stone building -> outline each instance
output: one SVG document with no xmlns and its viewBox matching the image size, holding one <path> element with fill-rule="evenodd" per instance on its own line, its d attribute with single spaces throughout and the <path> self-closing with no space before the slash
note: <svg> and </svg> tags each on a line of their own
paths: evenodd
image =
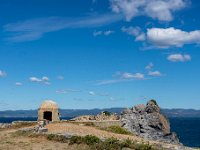
<svg viewBox="0 0 200 150">
<path fill-rule="evenodd" d="M 55 121 L 59 121 L 60 119 L 59 108 L 56 102 L 55 102 L 51 100 L 47 100 L 45 101 L 41 104 L 39 109 L 38 110 L 38 121 L 45 120 L 45 119 L 53 122 Z"/>
</svg>

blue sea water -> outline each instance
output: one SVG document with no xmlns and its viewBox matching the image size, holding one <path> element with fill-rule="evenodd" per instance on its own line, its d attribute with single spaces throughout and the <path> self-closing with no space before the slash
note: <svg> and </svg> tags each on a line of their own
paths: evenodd
<svg viewBox="0 0 200 150">
<path fill-rule="evenodd" d="M 171 131 L 176 132 L 179 138 L 181 143 L 182 143 L 186 146 L 193 147 L 200 147 L 200 118 L 169 118 L 171 126 Z M 10 123 L 13 121 L 20 121 L 18 120 L 25 121 L 35 121 L 38 119 L 36 118 L 0 118 L 0 122 L 5 123 Z M 60 118 L 63 119 L 72 119 L 68 117 L 64 117 L 66 118 Z"/>
<path fill-rule="evenodd" d="M 171 131 L 176 132 L 176 133 L 180 140 L 180 142 L 187 146 L 192 147 L 199 147 L 200 149 L 200 118 L 169 118 L 171 126 Z"/>
</svg>

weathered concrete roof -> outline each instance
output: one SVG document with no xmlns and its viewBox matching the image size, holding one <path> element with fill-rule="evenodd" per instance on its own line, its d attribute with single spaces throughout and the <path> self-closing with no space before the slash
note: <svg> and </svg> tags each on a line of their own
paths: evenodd
<svg viewBox="0 0 200 150">
<path fill-rule="evenodd" d="M 57 103 L 51 100 L 46 100 L 40 105 L 40 109 L 47 109 L 45 108 L 58 109 L 59 108 Z"/>
</svg>

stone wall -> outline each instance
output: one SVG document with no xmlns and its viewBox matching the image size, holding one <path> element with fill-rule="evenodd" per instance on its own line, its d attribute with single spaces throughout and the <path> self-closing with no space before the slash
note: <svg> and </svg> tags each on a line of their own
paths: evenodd
<svg viewBox="0 0 200 150">
<path fill-rule="evenodd" d="M 48 111 L 52 112 L 52 122 L 57 121 L 61 120 L 60 119 L 59 117 L 59 113 L 58 109 L 46 108 L 41 108 L 43 109 L 38 109 L 38 121 L 44 120 L 44 112 Z"/>
</svg>

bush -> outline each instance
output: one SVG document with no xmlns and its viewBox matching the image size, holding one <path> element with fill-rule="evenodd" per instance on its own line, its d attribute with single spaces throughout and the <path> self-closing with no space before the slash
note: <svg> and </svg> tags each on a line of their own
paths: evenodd
<svg viewBox="0 0 200 150">
<path fill-rule="evenodd" d="M 124 140 L 121 144 L 122 147 L 126 147 L 131 148 L 133 145 L 134 144 L 133 141 L 129 140 L 131 139 L 127 139 L 125 140 Z"/>
<path fill-rule="evenodd" d="M 65 143 L 69 142 L 68 141 L 68 139 L 63 135 L 62 135 L 48 134 L 47 137 L 48 140 L 60 142 Z"/>
<path fill-rule="evenodd" d="M 100 139 L 97 137 L 92 135 L 88 135 L 84 137 L 84 142 L 88 145 L 92 145 L 100 142 Z"/>
<path fill-rule="evenodd" d="M 154 150 L 156 149 L 151 146 L 151 145 L 143 143 L 139 143 L 141 144 L 136 144 L 135 146 L 135 150 Z"/>
<path fill-rule="evenodd" d="M 158 106 L 157 102 L 155 102 L 157 101 L 153 99 L 149 100 L 154 103 L 154 104 Z"/>
<path fill-rule="evenodd" d="M 101 129 L 108 131 L 115 133 L 120 134 L 132 135 L 132 133 L 123 128 L 119 126 L 115 126 L 117 125 L 113 126 L 111 126 L 104 128 Z"/>
<path fill-rule="evenodd" d="M 111 116 L 111 112 L 105 111 L 102 112 L 107 116 Z"/>
<path fill-rule="evenodd" d="M 72 136 L 70 139 L 69 145 L 78 144 L 84 143 L 83 142 L 83 138 L 80 136 Z"/>
<path fill-rule="evenodd" d="M 101 144 L 98 144 L 96 149 L 99 150 L 120 150 L 121 149 L 121 145 L 119 144 L 119 140 L 115 138 L 111 137 L 113 138 L 109 138 L 105 140 L 106 141 L 99 143 Z"/>
</svg>

